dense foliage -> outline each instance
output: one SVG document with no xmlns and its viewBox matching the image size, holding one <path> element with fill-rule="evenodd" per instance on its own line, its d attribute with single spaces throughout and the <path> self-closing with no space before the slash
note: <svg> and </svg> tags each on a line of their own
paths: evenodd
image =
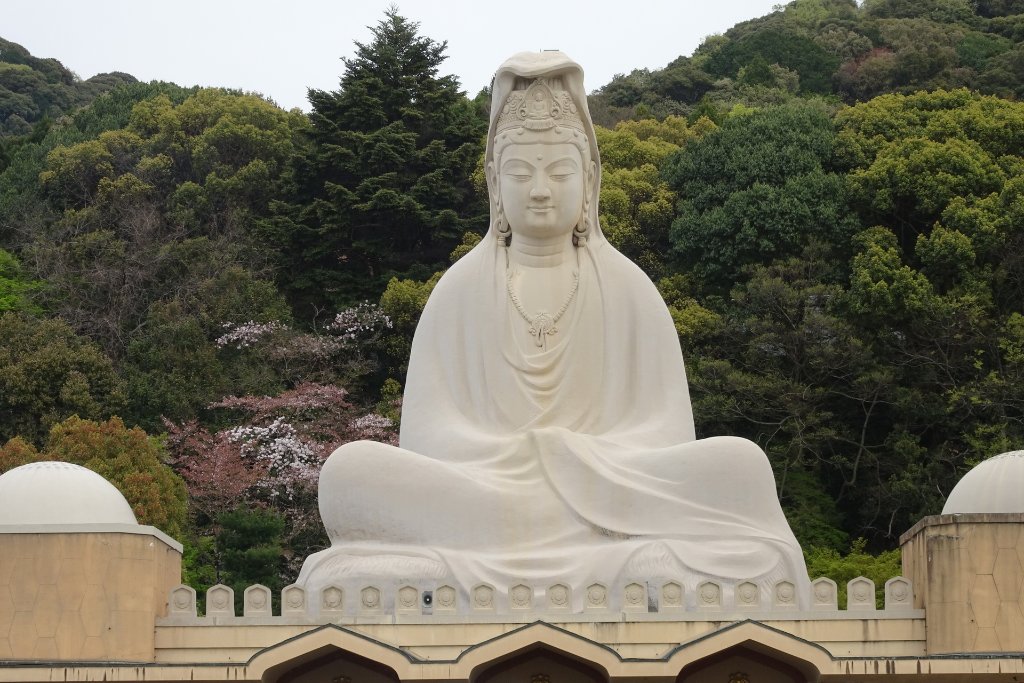
<svg viewBox="0 0 1024 683">
<path fill-rule="evenodd" d="M 294 190 L 276 208 L 275 237 L 284 255 L 285 286 L 300 311 L 307 314 L 316 307 L 350 304 L 368 296 L 376 296 L 393 275 L 431 272 L 425 268 L 440 267 L 465 230 L 485 223 L 486 205 L 474 191 L 469 177 L 481 152 L 486 123 L 476 107 L 459 90 L 455 76 L 438 76 L 446 45 L 417 35 L 415 25 L 391 9 L 373 31 L 373 41 L 356 45 L 356 56 L 343 60 L 346 68 L 337 91 L 310 90 L 312 145 L 297 162 Z"/>
<path fill-rule="evenodd" d="M 292 581 L 303 558 L 327 543 L 316 510 L 316 472 L 334 447 L 360 437 L 395 443 L 411 337 L 427 298 L 444 269 L 478 243 L 487 221 L 481 165 L 487 92 L 470 100 L 442 70 L 446 45 L 418 34 L 417 26 L 390 10 L 345 65 L 337 91 L 311 91 L 309 116 L 236 91 L 138 83 L 122 74 L 81 81 L 62 66 L 0 40 L 0 471 L 39 458 L 65 459 L 92 467 L 121 487 L 139 517 L 186 541 L 186 579 L 201 588 L 213 583 L 283 585 Z M 1016 1 L 795 0 L 764 17 L 742 23 L 661 69 L 618 76 L 590 97 L 602 159 L 601 224 L 610 241 L 651 275 L 667 303 L 685 353 L 699 435 L 737 434 L 757 441 L 771 458 L 784 507 L 815 574 L 826 573 L 839 583 L 862 573 L 880 580 L 895 572 L 895 539 L 922 515 L 937 513 L 956 480 L 976 462 L 1024 443 L 1024 103 L 1024 5 Z"/>
<path fill-rule="evenodd" d="M 775 103 L 800 95 L 824 95 L 850 104 L 890 92 L 909 93 L 922 89 L 969 87 L 1003 97 L 1018 97 L 1024 90 L 1024 6 L 1012 1 L 924 0 L 868 0 L 859 5 L 855 0 L 793 0 L 767 16 L 737 24 L 725 33 L 707 38 L 691 57 L 680 57 L 659 71 L 643 69 L 617 76 L 592 97 L 592 107 L 599 122 L 609 125 L 624 117 L 677 114 L 695 117 L 710 106 L 726 112 L 737 104 L 756 105 Z"/>
<path fill-rule="evenodd" d="M 0 151 L 4 136 L 15 136 L 30 133 L 33 125 L 47 118 L 52 119 L 86 104 L 98 95 L 113 89 L 119 85 L 136 82 L 136 78 L 124 73 L 111 73 L 99 74 L 85 81 L 81 80 L 58 61 L 52 58 L 42 59 L 33 56 L 21 45 L 0 38 Z"/>
</svg>

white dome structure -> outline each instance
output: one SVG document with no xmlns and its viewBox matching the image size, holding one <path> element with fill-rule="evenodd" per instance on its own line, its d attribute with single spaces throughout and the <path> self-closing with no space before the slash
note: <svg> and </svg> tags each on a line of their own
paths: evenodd
<svg viewBox="0 0 1024 683">
<path fill-rule="evenodd" d="M 41 525 L 124 524 L 137 525 L 137 521 L 130 506 L 118 489 L 100 475 L 84 467 L 71 463 L 47 461 L 32 463 L 20 466 L 0 475 L 0 525 Z"/>
<path fill-rule="evenodd" d="M 967 473 L 954 488 L 947 499 L 941 514 L 982 513 L 1024 513 L 1024 451 L 1013 451 L 995 456 L 980 463 Z"/>
</svg>

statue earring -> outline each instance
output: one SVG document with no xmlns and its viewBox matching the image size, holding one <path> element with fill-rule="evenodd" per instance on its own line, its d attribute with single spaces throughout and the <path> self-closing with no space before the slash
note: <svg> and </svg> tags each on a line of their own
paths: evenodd
<svg viewBox="0 0 1024 683">
<path fill-rule="evenodd" d="M 587 241 L 590 231 L 590 218 L 589 214 L 590 192 L 586 192 L 584 196 L 581 219 L 574 228 L 572 239 L 574 246 L 582 248 L 587 246 Z M 587 187 L 589 187 L 593 177 L 593 165 L 591 165 L 591 169 L 587 176 Z"/>
<path fill-rule="evenodd" d="M 589 206 L 589 199 L 585 197 L 580 221 L 574 226 L 572 240 L 575 247 L 586 247 L 590 229 Z"/>
<path fill-rule="evenodd" d="M 496 208 L 497 215 L 493 226 L 498 244 L 503 247 L 508 247 L 511 242 L 511 229 L 510 225 L 505 218 L 502 210 L 500 204 Z"/>
<path fill-rule="evenodd" d="M 590 224 L 589 217 L 584 216 L 580 223 L 574 226 L 572 240 L 575 247 L 586 247 Z"/>
</svg>

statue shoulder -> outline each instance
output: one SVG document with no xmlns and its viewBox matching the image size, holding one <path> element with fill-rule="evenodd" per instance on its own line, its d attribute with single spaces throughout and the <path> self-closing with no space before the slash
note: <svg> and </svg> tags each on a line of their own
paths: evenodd
<svg viewBox="0 0 1024 683">
<path fill-rule="evenodd" d="M 610 244 L 604 244 L 596 256 L 596 260 L 605 277 L 610 277 L 622 285 L 622 291 L 628 293 L 632 298 L 653 299 L 663 303 L 663 298 L 648 275 L 635 263 L 616 249 Z"/>
<path fill-rule="evenodd" d="M 481 278 L 486 277 L 485 259 L 488 255 L 482 248 L 486 245 L 482 243 L 477 245 L 445 271 L 438 280 L 427 300 L 423 315 L 433 317 L 438 315 L 453 314 L 465 307 L 469 297 L 480 291 Z"/>
</svg>

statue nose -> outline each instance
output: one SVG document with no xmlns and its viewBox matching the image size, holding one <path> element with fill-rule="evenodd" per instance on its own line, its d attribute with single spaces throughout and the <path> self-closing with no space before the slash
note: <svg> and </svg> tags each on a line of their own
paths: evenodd
<svg viewBox="0 0 1024 683">
<path fill-rule="evenodd" d="M 543 199 L 551 197 L 550 189 L 547 184 L 542 181 L 534 183 L 530 193 L 531 199 Z"/>
</svg>

